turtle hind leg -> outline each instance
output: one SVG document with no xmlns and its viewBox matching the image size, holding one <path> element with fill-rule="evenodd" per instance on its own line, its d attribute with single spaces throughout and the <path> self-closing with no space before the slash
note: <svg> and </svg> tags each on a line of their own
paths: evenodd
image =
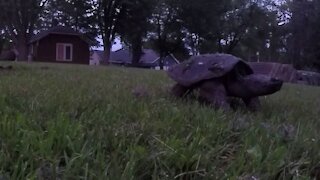
<svg viewBox="0 0 320 180">
<path fill-rule="evenodd" d="M 175 97 L 184 97 L 188 95 L 191 91 L 191 89 L 185 86 L 183 86 L 179 84 L 176 84 L 172 87 L 171 92 Z"/>
<path fill-rule="evenodd" d="M 233 110 L 237 110 L 245 106 L 244 102 L 241 101 L 241 99 L 234 97 L 228 97 L 228 102 L 230 105 L 230 106 Z"/>
<path fill-rule="evenodd" d="M 247 107 L 250 111 L 256 111 L 260 109 L 261 108 L 261 104 L 259 99 L 258 97 L 255 97 L 251 98 L 243 98 L 243 100 L 245 103 Z"/>
<path fill-rule="evenodd" d="M 207 103 L 216 108 L 220 108 L 226 111 L 230 110 L 231 109 L 229 104 L 227 101 L 227 93 L 225 88 L 223 84 L 217 81 L 211 80 L 210 80 L 202 83 L 199 88 L 199 95 L 200 101 Z"/>
</svg>

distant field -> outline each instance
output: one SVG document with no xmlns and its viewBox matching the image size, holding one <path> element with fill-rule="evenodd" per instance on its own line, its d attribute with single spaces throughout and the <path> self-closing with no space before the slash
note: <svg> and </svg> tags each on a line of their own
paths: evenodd
<svg viewBox="0 0 320 180">
<path fill-rule="evenodd" d="M 320 171 L 320 87 L 285 85 L 282 91 L 262 99 L 263 109 L 257 113 L 247 112 L 243 109 L 226 114 L 209 108 L 192 101 L 176 100 L 166 92 L 172 83 L 163 72 L 141 69 L 113 67 L 93 67 L 77 65 L 62 65 L 13 63 L 14 70 L 10 71 L 0 70 L 0 179 L 62 179 L 108 179 L 112 180 L 147 179 L 251 179 L 310 179 L 311 175 Z M 131 93 L 135 89 L 149 90 L 148 96 L 136 97 Z"/>
</svg>

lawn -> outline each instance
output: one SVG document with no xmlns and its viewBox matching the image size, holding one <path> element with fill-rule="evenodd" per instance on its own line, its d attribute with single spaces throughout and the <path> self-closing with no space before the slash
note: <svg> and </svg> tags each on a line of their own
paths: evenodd
<svg viewBox="0 0 320 180">
<path fill-rule="evenodd" d="M 214 110 L 191 100 L 179 100 L 169 96 L 168 89 L 173 82 L 163 72 L 141 69 L 113 67 L 93 67 L 77 65 L 64 65 L 13 63 L 13 70 L 0 70 L 0 179 L 108 179 L 112 180 L 149 179 L 235 179 L 310 179 L 313 174 L 320 173 L 320 87 L 315 87 L 286 84 L 281 91 L 273 95 L 262 98 L 262 110 L 253 114 L 243 109 L 226 113 Z M 143 96 L 136 96 L 132 91 L 140 91 Z"/>
</svg>

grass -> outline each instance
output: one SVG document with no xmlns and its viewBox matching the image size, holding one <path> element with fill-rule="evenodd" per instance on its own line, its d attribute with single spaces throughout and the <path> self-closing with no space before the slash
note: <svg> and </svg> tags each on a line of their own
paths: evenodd
<svg viewBox="0 0 320 180">
<path fill-rule="evenodd" d="M 224 113 L 201 105 L 193 101 L 176 100 L 168 94 L 168 87 L 173 83 L 163 72 L 131 68 L 101 67 L 92 67 L 75 65 L 27 64 L 15 64 L 12 71 L 0 71 L 0 179 L 108 179 L 112 180 L 151 179 L 251 179 L 311 179 L 310 175 L 315 168 L 320 166 L 320 88 L 286 84 L 280 92 L 262 99 L 262 111 L 255 113 L 251 113 L 241 109 L 234 112 Z M 147 90 L 147 96 L 136 97 L 131 92 L 138 87 Z"/>
</svg>

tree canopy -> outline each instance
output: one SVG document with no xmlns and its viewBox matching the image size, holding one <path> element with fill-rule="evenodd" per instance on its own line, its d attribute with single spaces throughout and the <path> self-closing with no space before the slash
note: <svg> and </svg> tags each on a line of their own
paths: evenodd
<svg viewBox="0 0 320 180">
<path fill-rule="evenodd" d="M 69 26 L 93 39 L 98 37 L 102 39 L 106 62 L 109 58 L 110 50 L 117 36 L 129 48 L 133 55 L 133 64 L 138 64 L 143 48 L 151 48 L 157 51 L 162 58 L 171 52 L 184 59 L 191 55 L 220 52 L 229 53 L 239 56 L 249 61 L 275 61 L 294 64 L 297 68 L 312 68 L 316 70 L 320 70 L 320 43 L 320 2 L 315 0 L 226 0 L 222 1 L 218 0 L 88 0 L 18 0 L 12 1 L 0 0 L 1 9 L 0 16 L 0 41 L 11 40 L 20 60 L 25 60 L 27 57 L 28 41 L 33 34 L 52 26 L 60 25 Z"/>
<path fill-rule="evenodd" d="M 0 12 L 0 19 L 3 24 L 4 30 L 9 38 L 13 41 L 14 46 L 18 53 L 17 56 L 19 60 L 26 60 L 28 53 L 28 41 L 33 34 L 34 30 L 36 30 L 36 25 L 39 21 L 40 15 L 42 14 L 44 6 L 48 2 L 45 0 L 16 0 L 14 1 L 0 0 L 0 6 L 2 10 Z"/>
</svg>

